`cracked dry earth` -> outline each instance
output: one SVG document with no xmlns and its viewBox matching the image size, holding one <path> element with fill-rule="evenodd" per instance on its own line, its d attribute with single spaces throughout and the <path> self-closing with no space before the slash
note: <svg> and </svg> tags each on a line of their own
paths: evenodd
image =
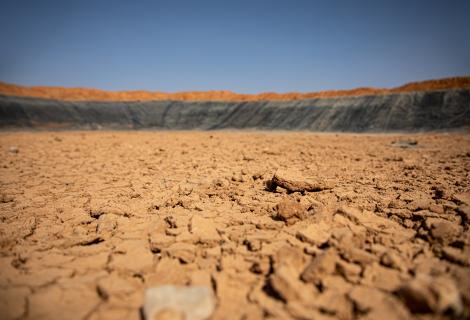
<svg viewBox="0 0 470 320">
<path fill-rule="evenodd" d="M 165 284 L 184 286 L 203 285 L 213 290 L 216 304 L 212 319 L 455 319 L 470 317 L 470 178 L 470 136 L 462 134 L 371 135 L 264 132 L 2 132 L 0 138 L 0 319 L 140 319 L 145 289 Z"/>
</svg>

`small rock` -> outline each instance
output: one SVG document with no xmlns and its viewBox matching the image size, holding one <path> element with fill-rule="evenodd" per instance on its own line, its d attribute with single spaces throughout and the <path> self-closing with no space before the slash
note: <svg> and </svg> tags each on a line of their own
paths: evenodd
<svg viewBox="0 0 470 320">
<path fill-rule="evenodd" d="M 288 193 L 297 192 L 305 193 L 306 192 L 313 192 L 325 190 L 333 188 L 333 185 L 322 180 L 316 181 L 310 181 L 306 179 L 299 174 L 293 173 L 289 171 L 284 171 L 278 170 L 273 176 L 271 180 L 267 184 L 268 190 L 275 191 L 278 186 L 287 190 Z"/>
<path fill-rule="evenodd" d="M 394 141 L 390 144 L 394 147 L 403 148 L 410 148 L 415 147 L 418 145 L 418 141 L 414 140 L 396 140 L 398 141 Z"/>
<path fill-rule="evenodd" d="M 283 221 L 288 225 L 292 224 L 299 220 L 302 220 L 306 218 L 306 212 L 305 208 L 301 204 L 296 201 L 289 199 L 284 199 L 275 206 L 276 218 Z"/>
<path fill-rule="evenodd" d="M 163 319 L 173 319 L 174 317 L 189 320 L 199 320 L 208 319 L 212 314 L 215 308 L 215 301 L 211 290 L 207 287 L 200 286 L 186 287 L 180 287 L 169 285 L 148 288 L 145 293 L 145 299 L 143 311 L 146 320 Z"/>
<path fill-rule="evenodd" d="M 434 195 L 436 199 L 443 199 L 447 197 L 447 194 L 445 188 L 443 186 L 437 185 L 439 186 L 435 186 L 432 188 L 434 191 Z"/>
<path fill-rule="evenodd" d="M 12 146 L 9 148 L 9 152 L 13 154 L 18 154 L 19 152 L 19 148 L 16 146 Z"/>
</svg>

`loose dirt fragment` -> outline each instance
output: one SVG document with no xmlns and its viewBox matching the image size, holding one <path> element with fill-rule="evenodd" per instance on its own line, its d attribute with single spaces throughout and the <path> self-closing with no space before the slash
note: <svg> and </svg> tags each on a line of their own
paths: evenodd
<svg viewBox="0 0 470 320">
<path fill-rule="evenodd" d="M 394 141 L 390 144 L 394 147 L 403 148 L 410 148 L 415 147 L 418 145 L 418 141 L 416 140 L 396 140 L 398 141 Z"/>
<path fill-rule="evenodd" d="M 296 201 L 289 199 L 284 199 L 275 206 L 276 214 L 276 218 L 283 221 L 289 226 L 297 221 L 305 219 L 307 214 L 306 210 L 301 204 Z"/>
<path fill-rule="evenodd" d="M 333 187 L 332 183 L 329 183 L 320 179 L 317 181 L 311 181 L 304 178 L 299 174 L 291 171 L 278 170 L 273 176 L 271 180 L 267 184 L 267 188 L 271 191 L 275 191 L 278 186 L 285 189 L 289 192 L 287 193 L 298 192 L 304 193 L 307 192 L 314 192 L 332 189 Z"/>
<path fill-rule="evenodd" d="M 13 154 L 18 154 L 19 152 L 19 148 L 16 146 L 13 146 L 9 147 L 8 151 Z"/>
</svg>

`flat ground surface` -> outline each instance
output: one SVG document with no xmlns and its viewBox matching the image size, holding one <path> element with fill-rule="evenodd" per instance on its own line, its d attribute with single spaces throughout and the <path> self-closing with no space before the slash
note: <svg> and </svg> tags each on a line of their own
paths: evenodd
<svg viewBox="0 0 470 320">
<path fill-rule="evenodd" d="M 367 135 L 295 133 L 215 132 L 64 132 L 14 133 L 2 132 L 0 138 L 0 318 L 57 319 L 139 319 L 145 288 L 163 284 L 208 286 L 213 290 L 216 304 L 213 319 L 260 319 L 264 318 L 345 319 L 465 318 L 470 316 L 470 237 L 469 232 L 470 136 L 453 134 L 393 135 Z M 333 187 L 322 191 L 289 193 L 284 189 L 268 190 L 265 183 L 277 170 L 287 179 Z"/>
</svg>

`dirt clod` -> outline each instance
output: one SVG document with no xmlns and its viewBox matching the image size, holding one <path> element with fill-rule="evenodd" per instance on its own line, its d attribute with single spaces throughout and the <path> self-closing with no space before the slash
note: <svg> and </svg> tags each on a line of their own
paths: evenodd
<svg viewBox="0 0 470 320">
<path fill-rule="evenodd" d="M 276 187 L 280 187 L 286 189 L 288 193 L 299 192 L 303 193 L 308 192 L 313 192 L 331 189 L 333 188 L 332 184 L 324 181 L 320 179 L 317 181 L 312 181 L 303 177 L 299 173 L 288 171 L 278 170 L 273 176 L 268 186 L 269 189 L 274 191 Z"/>
<path fill-rule="evenodd" d="M 278 203 L 275 207 L 276 213 L 276 217 L 280 220 L 285 221 L 287 225 L 295 223 L 296 221 L 305 219 L 307 213 L 305 208 L 301 204 L 296 201 L 289 199 L 285 199 Z"/>
</svg>

